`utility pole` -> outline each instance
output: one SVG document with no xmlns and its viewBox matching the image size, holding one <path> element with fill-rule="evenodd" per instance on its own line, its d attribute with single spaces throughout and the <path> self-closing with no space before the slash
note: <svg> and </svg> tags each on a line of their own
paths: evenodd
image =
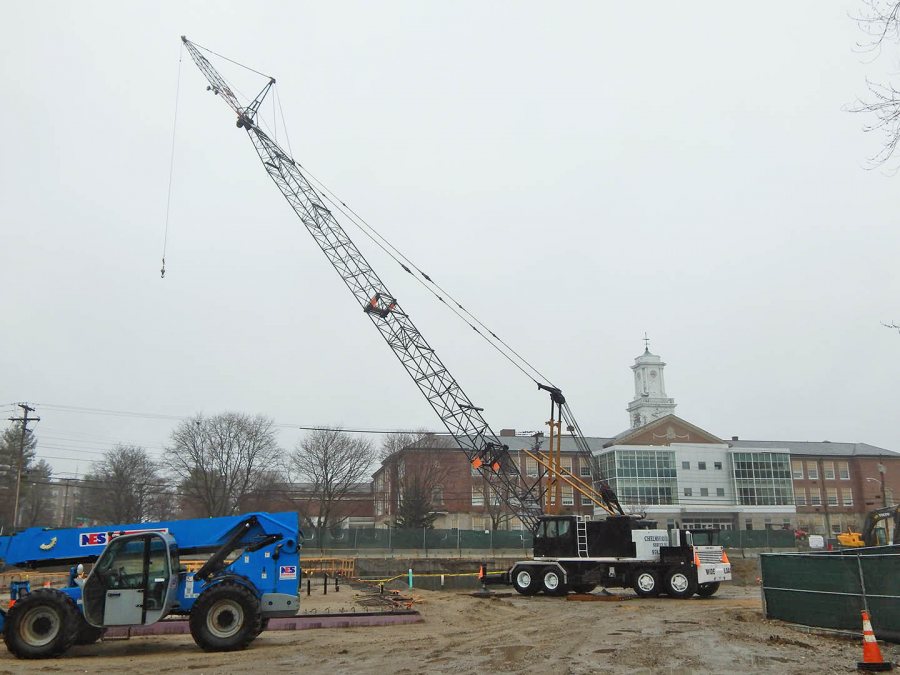
<svg viewBox="0 0 900 675">
<path fill-rule="evenodd" d="M 27 428 L 28 423 L 34 421 L 40 421 L 40 417 L 29 417 L 29 413 L 36 411 L 26 403 L 20 403 L 16 405 L 23 410 L 22 417 L 16 418 L 12 417 L 7 419 L 14 422 L 21 422 L 22 428 L 20 440 L 20 446 L 17 467 L 17 475 L 13 517 L 12 526 L 14 530 L 18 525 L 18 520 L 19 504 L 26 442 L 28 429 Z"/>
</svg>

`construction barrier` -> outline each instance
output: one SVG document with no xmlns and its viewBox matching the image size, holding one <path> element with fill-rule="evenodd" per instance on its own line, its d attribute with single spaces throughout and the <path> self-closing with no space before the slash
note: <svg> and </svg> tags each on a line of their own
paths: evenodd
<svg viewBox="0 0 900 675">
<path fill-rule="evenodd" d="M 871 613 L 874 632 L 879 639 L 900 642 L 900 545 L 810 553 L 765 553 L 760 555 L 760 562 L 764 607 L 767 618 L 773 618 L 808 626 L 860 633 L 860 613 L 865 609 Z"/>
</svg>

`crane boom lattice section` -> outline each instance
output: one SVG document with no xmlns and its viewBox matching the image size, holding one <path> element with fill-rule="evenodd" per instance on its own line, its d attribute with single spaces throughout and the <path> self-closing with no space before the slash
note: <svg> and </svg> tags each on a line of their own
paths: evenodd
<svg viewBox="0 0 900 675">
<path fill-rule="evenodd" d="M 350 238 L 296 162 L 256 124 L 253 116 L 269 86 L 247 107 L 240 107 L 227 83 L 192 42 L 182 38 L 190 55 L 209 81 L 211 89 L 222 96 L 238 116 L 238 126 L 245 129 L 265 169 L 355 298 L 360 307 L 368 316 L 467 457 L 487 477 L 487 482 L 525 527 L 534 530 L 541 512 L 539 485 L 528 486 L 508 451 L 481 415 L 480 409 L 474 405 Z"/>
</svg>

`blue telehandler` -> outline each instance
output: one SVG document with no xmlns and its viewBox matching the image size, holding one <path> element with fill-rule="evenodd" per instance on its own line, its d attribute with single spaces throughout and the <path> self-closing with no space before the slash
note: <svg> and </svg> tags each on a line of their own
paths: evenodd
<svg viewBox="0 0 900 675">
<path fill-rule="evenodd" d="M 298 611 L 300 571 L 299 554 L 302 538 L 296 513 L 256 513 L 223 517 L 66 529 L 31 528 L 0 539 L 0 559 L 6 568 L 71 570 L 66 587 L 31 589 L 29 584 L 13 583 L 9 609 L 0 611 L 0 625 L 7 648 L 17 657 L 30 659 L 58 657 L 75 644 L 89 644 L 99 639 L 107 626 L 145 626 L 174 615 L 187 616 L 194 641 L 205 651 L 232 651 L 246 648 L 263 630 L 269 618 L 294 616 Z M 190 572 L 178 562 L 182 556 L 205 559 L 200 568 Z M 77 573 L 88 563 L 94 563 L 86 578 Z"/>
</svg>

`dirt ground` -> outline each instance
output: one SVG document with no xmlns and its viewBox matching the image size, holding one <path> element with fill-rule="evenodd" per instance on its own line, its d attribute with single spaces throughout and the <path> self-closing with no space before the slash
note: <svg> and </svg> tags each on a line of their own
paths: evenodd
<svg viewBox="0 0 900 675">
<path fill-rule="evenodd" d="M 344 673 L 594 673 L 692 673 L 705 672 L 852 673 L 861 657 L 860 642 L 809 634 L 762 617 L 759 588 L 726 584 L 714 598 L 682 601 L 664 598 L 587 602 L 568 601 L 557 598 L 511 596 L 479 600 L 462 592 L 413 590 L 412 594 L 425 621 L 417 624 L 345 629 L 322 629 L 263 633 L 245 652 L 208 654 L 197 649 L 189 635 L 133 638 L 74 648 L 63 658 L 45 661 L 19 661 L 0 647 L 0 672 L 181 673 L 311 672 Z M 345 585 L 338 594 L 304 596 L 301 602 L 305 613 L 372 609 L 356 606 L 366 595 Z M 900 658 L 900 646 L 886 646 L 885 658 Z"/>
</svg>

